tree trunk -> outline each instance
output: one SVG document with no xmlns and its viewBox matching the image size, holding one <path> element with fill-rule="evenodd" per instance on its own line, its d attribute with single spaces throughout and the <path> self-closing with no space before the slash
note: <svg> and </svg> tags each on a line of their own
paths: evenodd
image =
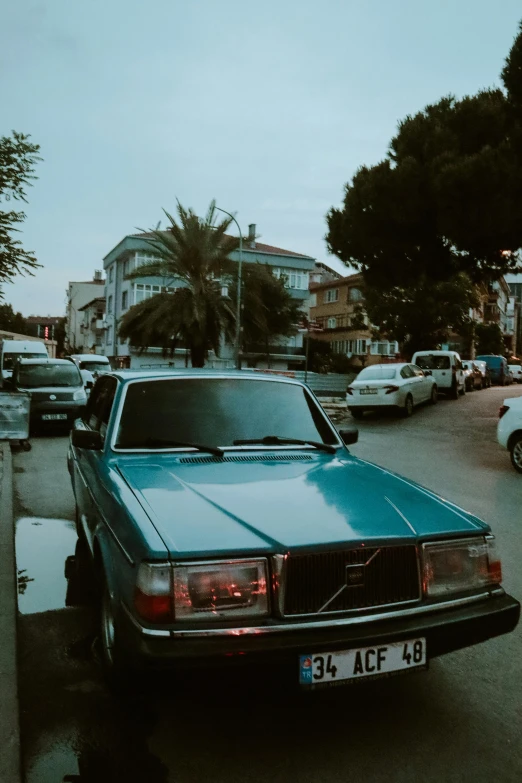
<svg viewBox="0 0 522 783">
<path fill-rule="evenodd" d="M 196 344 L 192 344 L 190 348 L 191 358 L 191 363 L 193 368 L 200 368 L 204 367 L 205 363 L 206 353 L 205 349 L 203 345 Z"/>
</svg>

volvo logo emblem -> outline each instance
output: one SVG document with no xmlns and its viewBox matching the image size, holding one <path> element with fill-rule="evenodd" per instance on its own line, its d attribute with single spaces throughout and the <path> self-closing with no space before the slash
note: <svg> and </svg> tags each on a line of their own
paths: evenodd
<svg viewBox="0 0 522 783">
<path fill-rule="evenodd" d="M 52 401 L 56 400 L 56 395 L 52 394 L 50 396 L 50 400 L 54 400 Z"/>
<path fill-rule="evenodd" d="M 364 563 L 345 564 L 345 582 L 339 588 L 318 611 L 318 614 L 322 612 L 342 594 L 347 589 L 357 588 L 365 586 L 366 569 L 379 554 L 381 550 L 377 549 Z"/>
</svg>

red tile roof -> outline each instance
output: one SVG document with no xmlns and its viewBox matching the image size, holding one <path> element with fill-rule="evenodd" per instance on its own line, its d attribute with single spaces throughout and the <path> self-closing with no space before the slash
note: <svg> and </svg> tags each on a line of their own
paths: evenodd
<svg viewBox="0 0 522 783">
<path fill-rule="evenodd" d="M 255 248 L 250 247 L 250 241 L 247 237 L 243 237 L 243 252 L 256 253 L 260 253 L 310 259 L 312 257 L 305 254 L 294 252 L 255 241 Z M 145 232 L 141 233 L 129 235 L 135 238 L 150 238 L 154 236 L 151 232 Z M 228 235 L 227 235 L 228 238 L 234 238 Z"/>
</svg>

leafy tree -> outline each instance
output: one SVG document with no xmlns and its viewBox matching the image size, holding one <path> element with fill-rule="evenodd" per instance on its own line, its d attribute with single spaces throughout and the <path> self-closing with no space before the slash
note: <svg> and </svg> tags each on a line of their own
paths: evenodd
<svg viewBox="0 0 522 783">
<path fill-rule="evenodd" d="M 492 354 L 499 355 L 504 355 L 505 349 L 502 333 L 499 325 L 495 323 L 484 324 L 480 323 L 475 326 L 476 355 Z"/>
<path fill-rule="evenodd" d="M 490 281 L 509 271 L 518 271 L 518 251 L 522 245 L 522 149 L 521 141 L 522 91 L 519 78 L 522 68 L 522 27 L 502 73 L 507 93 L 497 89 L 486 90 L 459 100 L 449 96 L 400 122 L 397 134 L 391 140 L 386 158 L 375 166 L 360 168 L 345 188 L 344 206 L 340 209 L 333 208 L 327 215 L 329 249 L 345 263 L 363 273 L 366 289 L 366 307 L 372 323 L 394 338 L 408 340 L 411 346 L 429 338 L 431 342 L 438 342 L 438 337 L 467 319 L 469 282 Z M 406 329 L 405 302 L 415 303 L 425 318 L 409 318 L 412 332 Z M 428 317 L 437 298 L 445 313 L 441 319 Z M 460 286 L 463 294 L 460 309 L 454 295 Z M 443 299 L 449 292 L 450 302 Z"/>
<path fill-rule="evenodd" d="M 285 285 L 284 279 L 277 279 L 273 274 L 269 265 L 257 264 L 246 264 L 243 268 L 242 323 L 242 348 L 248 350 L 249 346 L 263 345 L 266 356 L 269 357 L 271 341 L 280 337 L 288 337 L 295 333 L 297 323 L 302 319 L 301 303 L 293 297 Z M 233 279 L 230 293 L 235 304 L 237 294 L 237 280 Z"/>
<path fill-rule="evenodd" d="M 26 320 L 20 312 L 15 312 L 11 304 L 0 304 L 0 328 L 1 330 L 14 332 L 20 334 L 28 334 Z"/>
<path fill-rule="evenodd" d="M 30 136 L 13 131 L 12 136 L 0 137 L 0 283 L 12 281 L 17 274 L 31 274 L 39 265 L 33 252 L 24 250 L 21 241 L 14 238 L 13 234 L 20 231 L 18 227 L 25 219 L 25 212 L 5 208 L 4 204 L 12 200 L 27 202 L 26 189 L 35 180 L 34 171 L 36 163 L 42 159 L 38 155 L 40 146 L 29 142 Z M 0 289 L 0 299 L 2 294 Z"/>
<path fill-rule="evenodd" d="M 470 321 L 469 310 L 478 303 L 476 288 L 464 273 L 452 277 L 449 281 L 435 282 L 424 279 L 405 287 L 396 286 L 386 291 L 381 291 L 372 287 L 366 289 L 366 305 L 371 317 L 372 323 L 378 324 L 379 332 L 392 336 L 402 345 L 404 354 L 411 357 L 416 350 L 433 349 L 447 340 L 451 332 L 460 333 Z"/>
<path fill-rule="evenodd" d="M 177 209 L 178 221 L 165 211 L 170 224 L 166 231 L 151 230 L 148 241 L 158 259 L 136 269 L 129 277 L 160 276 L 166 281 L 179 280 L 185 285 L 174 293 L 161 293 L 132 307 L 120 321 L 119 334 L 133 345 L 144 349 L 150 346 L 162 347 L 167 352 L 173 350 L 180 339 L 190 349 L 192 367 L 203 367 L 209 348 L 219 352 L 221 334 L 230 330 L 234 317 L 230 304 L 221 294 L 221 277 L 230 268 L 229 253 L 237 247 L 237 240 L 226 235 L 232 219 L 216 220 L 215 202 L 212 202 L 205 218 L 201 219 L 190 209 L 186 209 L 178 202 Z"/>
</svg>

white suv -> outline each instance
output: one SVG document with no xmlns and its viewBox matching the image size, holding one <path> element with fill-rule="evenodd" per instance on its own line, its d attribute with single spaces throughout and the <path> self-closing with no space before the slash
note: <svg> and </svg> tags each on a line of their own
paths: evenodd
<svg viewBox="0 0 522 783">
<path fill-rule="evenodd" d="M 517 472 L 522 473 L 522 397 L 506 398 L 499 411 L 499 421 L 497 427 L 497 437 L 499 444 L 510 451 L 512 464 Z"/>
</svg>

